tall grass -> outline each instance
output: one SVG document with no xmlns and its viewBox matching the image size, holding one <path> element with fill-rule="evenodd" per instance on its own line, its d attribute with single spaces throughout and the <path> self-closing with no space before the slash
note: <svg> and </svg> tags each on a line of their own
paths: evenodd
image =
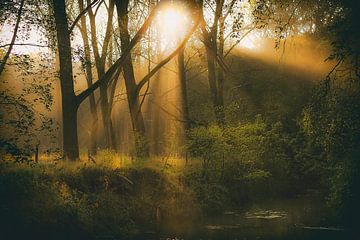
<svg viewBox="0 0 360 240">
<path fill-rule="evenodd" d="M 6 239 L 75 239 L 102 238 L 106 237 L 117 238 L 133 238 L 144 232 L 156 229 L 164 223 L 171 222 L 171 219 L 186 219 L 190 222 L 194 215 L 195 205 L 190 191 L 185 188 L 174 175 L 165 174 L 163 168 L 160 168 L 163 159 L 155 158 L 145 163 L 140 163 L 125 156 L 121 156 L 108 151 L 101 151 L 95 158 L 96 164 L 83 158 L 79 162 L 55 161 L 42 157 L 38 163 L 31 165 L 25 164 L 1 163 L 0 172 L 0 229 L 2 236 Z M 151 168 L 147 165 L 151 163 L 155 163 Z"/>
</svg>

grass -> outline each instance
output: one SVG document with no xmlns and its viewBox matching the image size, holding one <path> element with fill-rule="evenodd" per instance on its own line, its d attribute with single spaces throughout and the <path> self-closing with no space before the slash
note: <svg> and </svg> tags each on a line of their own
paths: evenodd
<svg viewBox="0 0 360 240">
<path fill-rule="evenodd" d="M 100 238 L 104 236 L 123 239 L 136 237 L 141 233 L 148 231 L 155 231 L 159 226 L 163 226 L 179 220 L 190 223 L 192 219 L 196 218 L 197 206 L 190 190 L 180 182 L 178 177 L 184 166 L 182 159 L 172 158 L 152 158 L 147 161 L 135 160 L 125 156 L 115 154 L 109 151 L 101 151 L 96 157 L 96 164 L 89 161 L 82 155 L 80 161 L 73 162 L 67 161 L 53 161 L 50 156 L 41 156 L 37 164 L 15 164 L 8 162 L 1 162 L 0 169 L 0 230 L 6 239 L 21 239 L 25 238 L 48 239 L 86 239 Z"/>
<path fill-rule="evenodd" d="M 270 181 L 276 182 L 267 172 L 252 168 L 236 160 L 227 159 L 224 164 L 213 159 L 205 172 L 202 159 L 191 158 L 187 160 L 176 156 L 153 157 L 146 159 L 136 159 L 106 150 L 100 152 L 94 157 L 95 163 L 89 160 L 87 154 L 82 154 L 79 161 L 54 160 L 55 156 L 41 155 L 38 164 L 14 164 L 8 160 L 0 162 L 0 232 L 9 239 L 22 239 L 28 236 L 38 239 L 71 239 L 97 239 L 105 236 L 120 239 L 139 238 L 139 234 L 146 232 L 155 232 L 170 228 L 172 233 L 189 231 L 205 215 L 218 214 L 227 210 L 227 208 L 238 209 L 244 208 L 247 203 L 255 203 L 258 199 L 270 199 L 276 187 Z"/>
</svg>

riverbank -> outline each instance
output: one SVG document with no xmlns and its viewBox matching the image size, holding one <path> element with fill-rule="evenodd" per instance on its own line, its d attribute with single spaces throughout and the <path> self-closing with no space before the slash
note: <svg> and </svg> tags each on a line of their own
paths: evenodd
<svg viewBox="0 0 360 240">
<path fill-rule="evenodd" d="M 31 166 L 23 164 L 2 164 L 0 172 L 0 205 L 1 235 L 6 239 L 91 239 L 106 238 L 125 239 L 134 237 L 144 232 L 158 230 L 159 221 L 163 218 L 180 218 L 193 219 L 196 207 L 189 192 L 177 182 L 158 170 L 140 167 L 132 167 L 114 168 L 106 164 L 71 163 L 47 162 Z"/>
<path fill-rule="evenodd" d="M 33 165 L 8 163 L 2 163 L 0 170 L 0 210 L 1 232 L 4 239 L 162 239 L 352 239 L 346 229 L 329 220 L 329 213 L 321 193 L 315 190 L 285 198 L 268 197 L 243 203 L 234 201 L 236 193 L 232 193 L 224 182 L 216 180 L 209 169 L 208 175 L 202 175 L 203 171 L 201 161 L 172 158 L 159 158 L 143 161 L 135 161 L 113 154 L 101 153 L 97 159 L 97 164 L 88 161 L 64 162 L 45 160 Z M 259 188 L 259 179 L 255 178 L 254 190 L 241 193 L 248 194 L 264 188 Z M 241 187 L 251 187 L 252 181 Z M 254 194 L 248 199 L 256 199 Z"/>
</svg>

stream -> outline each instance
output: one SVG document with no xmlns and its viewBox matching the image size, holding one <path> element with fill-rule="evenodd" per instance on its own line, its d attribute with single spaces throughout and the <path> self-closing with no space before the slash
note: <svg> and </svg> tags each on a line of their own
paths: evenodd
<svg viewBox="0 0 360 240">
<path fill-rule="evenodd" d="M 270 240 L 274 239 L 285 240 L 316 239 L 335 240 L 360 239 L 350 235 L 347 230 L 337 226 L 330 226 L 326 225 L 325 215 L 323 203 L 319 200 L 302 196 L 295 199 L 271 201 L 257 205 L 254 205 L 243 211 L 235 210 L 228 210 L 218 215 L 211 217 L 205 217 L 189 226 L 184 223 L 182 225 L 176 224 L 171 228 L 171 223 L 167 223 L 167 227 L 160 235 L 153 238 L 143 238 L 147 239 L 176 240 L 218 240 L 222 239 L 235 240 Z"/>
</svg>

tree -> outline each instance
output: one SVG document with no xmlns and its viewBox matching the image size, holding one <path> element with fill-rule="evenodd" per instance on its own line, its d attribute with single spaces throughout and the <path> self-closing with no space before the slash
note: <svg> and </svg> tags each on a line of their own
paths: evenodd
<svg viewBox="0 0 360 240">
<path fill-rule="evenodd" d="M 74 90 L 71 47 L 70 36 L 66 11 L 65 0 L 52 0 L 53 6 L 56 29 L 57 37 L 57 42 L 60 64 L 60 77 L 62 104 L 63 135 L 63 144 L 64 156 L 71 160 L 75 160 L 79 158 L 78 136 L 77 123 L 77 111 L 79 105 Z"/>
<path fill-rule="evenodd" d="M 91 35 L 91 39 L 94 55 L 95 61 L 95 65 L 97 70 L 98 78 L 101 78 L 105 73 L 105 67 L 106 61 L 108 54 L 108 50 L 109 44 L 112 34 L 113 26 L 112 26 L 114 7 L 114 1 L 111 0 L 108 9 L 108 14 L 107 25 L 104 40 L 102 44 L 101 55 L 100 54 L 98 44 L 98 39 L 95 18 L 92 8 L 88 8 L 88 14 L 90 22 Z M 100 88 L 100 98 L 102 117 L 103 124 L 104 128 L 106 147 L 116 150 L 116 146 L 115 133 L 112 126 L 109 98 L 108 97 L 108 86 L 103 84 Z M 87 0 L 88 5 L 91 4 L 91 0 Z"/>
<path fill-rule="evenodd" d="M 92 107 L 91 111 L 95 114 L 94 104 L 95 100 L 91 97 L 96 89 L 106 87 L 106 92 L 109 84 L 112 80 L 117 77 L 121 69 L 128 74 L 129 79 L 134 75 L 132 67 L 128 65 L 131 61 L 131 51 L 134 47 L 144 36 L 165 1 L 158 3 L 149 14 L 142 25 L 131 40 L 130 35 L 126 28 L 121 30 L 126 30 L 121 35 L 123 45 L 121 54 L 117 60 L 110 65 L 108 69 L 98 76 L 98 81 L 91 82 L 91 67 L 84 65 L 85 71 L 88 77 L 88 87 L 77 95 L 75 93 L 73 73 L 72 53 L 71 44 L 71 33 L 75 26 L 80 22 L 79 26 L 82 30 L 83 42 L 85 49 L 85 62 L 91 60 L 89 47 L 89 39 L 86 39 L 86 25 L 83 17 L 98 0 L 89 3 L 87 7 L 82 9 L 70 26 L 66 14 L 66 0 L 57 1 L 53 0 L 51 3 L 54 17 L 54 28 L 47 27 L 50 37 L 52 29 L 56 34 L 56 41 L 58 50 L 60 67 L 59 71 L 61 92 L 63 136 L 63 150 L 65 158 L 72 160 L 79 158 L 79 153 L 77 121 L 77 110 L 82 102 L 89 97 Z M 138 117 L 141 113 L 141 103 L 139 100 L 139 96 L 142 89 L 150 80 L 154 74 L 178 54 L 181 49 L 183 49 L 186 43 L 198 25 L 198 20 L 194 20 L 193 26 L 175 50 L 161 61 L 145 76 L 136 84 L 134 77 L 131 87 L 129 96 L 132 112 L 132 116 L 135 121 L 134 129 L 141 132 L 145 137 L 145 128 L 142 127 Z M 119 11 L 120 21 L 125 24 L 128 20 L 123 12 Z M 101 56 L 98 60 L 104 61 L 108 47 L 103 47 Z M 126 4 L 126 14 L 127 10 L 128 1 Z M 94 143 L 92 147 L 94 151 Z M 193 2 L 189 1 L 190 5 Z"/>
<path fill-rule="evenodd" d="M 63 129 L 64 155 L 72 160 L 78 159 L 79 153 L 76 120 L 77 118 L 76 113 L 79 105 L 98 88 L 105 85 L 117 74 L 119 69 L 124 67 L 132 49 L 142 38 L 155 18 L 156 14 L 163 5 L 162 2 L 156 5 L 135 35 L 128 43 L 127 47 L 123 49 L 121 56 L 113 64 L 101 77 L 89 87 L 76 96 L 74 92 L 74 86 L 72 74 L 71 49 L 70 38 L 70 33 L 66 16 L 65 4 L 65 0 L 57 1 L 53 0 L 54 12 L 56 27 L 58 47 L 60 58 L 60 74 L 63 110 Z M 137 84 L 134 95 L 138 96 L 142 87 L 144 86 L 157 71 L 172 59 L 185 44 L 197 27 L 198 21 L 197 21 L 177 49 L 163 60 L 148 74 Z M 92 7 L 89 4 L 87 8 Z M 76 20 L 72 25 L 76 24 Z M 81 19 L 79 17 L 75 19 Z"/>
<path fill-rule="evenodd" d="M 205 47 L 210 93 L 215 115 L 216 121 L 219 126 L 224 126 L 226 122 L 225 115 L 224 97 L 223 95 L 224 91 L 225 73 L 228 69 L 225 63 L 225 58 L 231 51 L 249 32 L 249 31 L 242 34 L 239 34 L 249 26 L 243 26 L 242 19 L 243 15 L 241 7 L 237 5 L 240 1 L 233 0 L 229 1 L 223 0 L 218 0 L 214 1 L 207 1 L 205 2 L 213 13 L 211 23 L 208 25 L 204 16 L 204 11 L 202 14 L 202 22 L 201 26 L 203 42 Z M 236 42 L 225 53 L 225 42 L 229 37 L 236 38 Z M 234 15 L 229 24 L 226 24 L 226 20 L 233 14 Z M 238 10 L 238 12 L 234 12 L 235 6 Z M 224 32 L 228 32 L 226 37 Z M 250 31 L 255 28 L 251 27 Z"/>
<path fill-rule="evenodd" d="M 190 129 L 190 119 L 188 102 L 187 89 L 187 82 L 185 64 L 185 46 L 178 54 L 178 59 L 177 57 L 178 63 L 178 71 L 180 83 L 181 99 L 181 103 L 182 115 L 184 122 L 185 129 L 186 131 Z"/>
<path fill-rule="evenodd" d="M 148 156 L 149 154 L 145 132 L 145 126 L 142 115 L 141 110 L 141 105 L 139 99 L 139 95 L 141 90 L 150 79 L 158 71 L 181 51 L 190 37 L 196 29 L 199 23 L 199 17 L 194 17 L 200 7 L 196 6 L 193 10 L 192 17 L 194 20 L 194 24 L 191 29 L 179 44 L 177 48 L 170 54 L 161 61 L 144 77 L 136 84 L 131 58 L 131 54 L 126 60 L 127 62 L 123 68 L 125 83 L 127 90 L 127 94 L 129 107 L 133 128 L 135 135 L 135 143 L 137 149 L 142 149 L 142 152 L 137 152 L 138 155 L 143 156 Z M 127 12 L 129 1 L 123 1 L 121 2 L 117 0 L 115 4 L 117 8 L 121 42 L 122 52 L 129 48 L 130 42 L 129 40 L 130 38 L 128 30 L 128 19 Z"/>
<path fill-rule="evenodd" d="M 127 92 L 127 96 L 129 108 L 133 129 L 135 136 L 135 141 L 136 149 L 143 149 L 143 153 L 139 152 L 137 154 L 141 156 L 149 156 L 149 151 L 146 140 L 145 130 L 145 126 L 142 114 L 141 109 L 139 98 L 139 93 L 135 78 L 132 60 L 131 54 L 129 54 L 125 61 L 123 69 L 123 73 Z M 128 10 L 129 0 L 122 1 L 118 0 L 115 0 L 118 16 L 118 23 L 119 27 L 121 44 L 121 48 L 122 52 L 126 51 L 129 47 L 130 41 L 130 36 L 128 28 L 128 24 L 129 20 L 128 15 Z M 142 145 L 146 145 L 143 148 Z"/>
<path fill-rule="evenodd" d="M 80 30 L 81 35 L 83 40 L 84 50 L 84 55 L 83 66 L 85 70 L 86 78 L 88 87 L 90 87 L 93 83 L 92 65 L 89 41 L 87 28 L 86 23 L 86 19 L 84 15 L 81 15 L 80 25 L 78 25 Z M 95 94 L 90 94 L 89 99 L 90 109 L 92 117 L 92 121 L 90 133 L 90 143 L 89 150 L 90 154 L 95 155 L 97 151 L 97 138 L 98 122 L 98 118 L 95 99 Z M 84 12 L 83 0 L 78 0 L 79 8 L 80 12 Z"/>
<path fill-rule="evenodd" d="M 218 96 L 218 82 L 216 76 L 216 67 L 217 49 L 218 27 L 218 23 L 221 13 L 222 15 L 222 10 L 224 2 L 223 0 L 217 0 L 216 3 L 216 10 L 215 10 L 213 23 L 209 30 L 207 30 L 205 20 L 203 14 L 202 17 L 203 18 L 201 28 L 203 36 L 203 39 L 206 51 L 207 66 L 208 72 L 208 78 L 211 96 L 212 101 L 214 109 L 216 119 L 218 124 L 221 126 L 225 124 L 225 120 L 223 100 L 219 98 L 222 96 Z"/>
<path fill-rule="evenodd" d="M 321 31 L 319 37 L 324 37 L 331 40 L 332 50 L 328 60 L 336 61 L 334 66 L 322 82 L 318 84 L 308 105 L 304 110 L 303 119 L 303 127 L 309 142 L 316 146 L 320 155 L 319 160 L 315 162 L 323 171 L 322 177 L 329 190 L 328 202 L 332 208 L 336 210 L 337 215 L 353 231 L 358 232 L 359 225 L 356 221 L 357 217 L 360 212 L 359 203 L 360 195 L 358 184 L 360 177 L 359 171 L 360 167 L 359 160 L 360 134 L 360 81 L 359 66 L 360 48 L 359 19 L 360 3 L 346 0 L 344 1 L 329 1 L 327 8 L 330 12 L 337 10 L 337 14 L 324 26 L 317 26 Z"/>
<path fill-rule="evenodd" d="M 7 61 L 10 56 L 12 49 L 15 43 L 16 38 L 18 33 L 19 26 L 23 11 L 25 0 L 21 0 L 20 5 L 18 12 L 13 34 L 11 41 L 11 42 L 7 51 L 0 63 L 0 75 L 1 75 L 5 67 Z"/>
</svg>

